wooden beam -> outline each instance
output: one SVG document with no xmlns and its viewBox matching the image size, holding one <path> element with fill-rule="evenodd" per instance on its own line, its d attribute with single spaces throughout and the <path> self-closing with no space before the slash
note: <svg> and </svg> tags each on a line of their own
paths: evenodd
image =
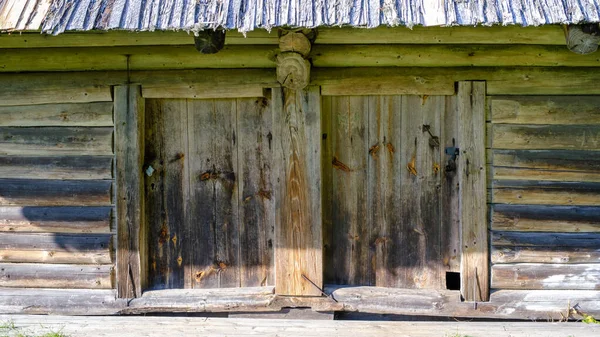
<svg viewBox="0 0 600 337">
<path fill-rule="evenodd" d="M 593 54 L 585 55 L 575 55 L 563 46 L 514 45 L 387 45 L 316 45 L 311 52 L 312 63 L 314 67 L 404 67 L 412 66 L 421 67 L 499 67 L 522 66 L 560 66 L 565 67 L 582 66 L 600 66 L 600 59 Z"/>
<path fill-rule="evenodd" d="M 51 153 L 55 155 L 112 155 L 112 145 L 113 127 L 20 127 L 0 127 L 0 154 L 17 155 L 47 155 Z"/>
<path fill-rule="evenodd" d="M 0 107 L 0 115 L 2 115 L 2 120 L 0 120 L 0 126 L 95 126 L 113 126 L 113 106 L 111 102 L 93 102 L 95 103 L 75 104 L 71 103 L 67 104 L 31 105 Z"/>
<path fill-rule="evenodd" d="M 466 26 L 444 27 L 383 27 L 367 29 L 334 27 L 330 28 L 320 27 L 314 44 L 470 44 L 474 43 L 483 44 L 516 44 L 565 45 L 565 36 L 562 27 L 558 25 L 547 25 L 534 27 L 508 26 L 501 26 L 497 25 L 489 27 L 470 27 Z M 193 35 L 185 32 L 160 31 L 144 32 L 111 31 L 101 32 L 66 32 L 56 36 L 34 32 L 24 32 L 0 35 L 0 48 L 40 48 L 138 46 L 163 45 L 193 45 Z M 225 45 L 277 45 L 279 40 L 277 32 L 258 29 L 244 34 L 233 31 L 228 31 L 225 41 Z"/>
<path fill-rule="evenodd" d="M 320 96 L 318 87 L 309 87 L 301 91 L 275 88 L 272 92 L 275 148 L 274 161 L 274 177 L 276 206 L 275 241 L 275 274 L 276 293 L 286 295 L 307 295 L 320 296 L 321 294 L 317 287 L 322 287 L 322 233 L 321 210 L 321 157 Z"/>
<path fill-rule="evenodd" d="M 117 283 L 118 297 L 123 298 L 140 297 L 145 284 L 145 276 L 147 259 L 144 250 L 146 239 L 144 231 L 143 210 L 144 201 L 143 196 L 143 178 L 142 171 L 144 147 L 144 101 L 141 95 L 141 89 L 139 85 L 126 85 L 114 87 L 114 107 L 116 131 L 115 143 L 116 163 L 117 232 L 118 236 L 117 253 Z"/>
<path fill-rule="evenodd" d="M 112 265 L 83 265 L 61 264 L 8 263 L 0 263 L 0 286 L 7 287 L 39 288 L 96 289 L 108 289 L 112 288 Z"/>
<path fill-rule="evenodd" d="M 600 124 L 600 97 L 594 96 L 494 96 L 490 98 L 491 123 L 516 124 L 555 124 L 559 125 L 572 124 Z"/>
<path fill-rule="evenodd" d="M 485 82 L 459 82 L 457 98 L 458 123 L 457 146 L 460 150 L 457 164 L 459 191 L 459 207 L 462 236 L 461 281 L 461 293 L 466 301 L 487 301 L 489 297 L 489 288 L 488 239 L 486 213 L 486 176 L 485 153 Z"/>
<path fill-rule="evenodd" d="M 50 180 L 18 179 L 0 179 L 0 206 L 107 206 L 111 205 L 111 180 Z"/>
</svg>

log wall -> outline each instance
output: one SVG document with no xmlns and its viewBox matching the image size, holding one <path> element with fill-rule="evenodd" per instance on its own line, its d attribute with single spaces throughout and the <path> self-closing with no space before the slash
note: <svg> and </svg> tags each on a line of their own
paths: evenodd
<svg viewBox="0 0 600 337">
<path fill-rule="evenodd" d="M 113 196 L 113 107 L 110 86 L 95 86 L 90 92 L 87 87 L 55 88 L 44 86 L 32 86 L 31 90 L 15 92 L 8 98 L 0 101 L 0 287 L 53 288 L 113 288 Z"/>
<path fill-rule="evenodd" d="M 558 290 L 563 289 L 598 290 L 600 285 L 600 164 L 598 160 L 600 153 L 600 98 L 596 96 L 489 96 L 488 101 L 488 138 L 489 192 L 491 232 L 491 261 L 492 265 L 491 286 L 497 289 L 539 289 Z"/>
</svg>

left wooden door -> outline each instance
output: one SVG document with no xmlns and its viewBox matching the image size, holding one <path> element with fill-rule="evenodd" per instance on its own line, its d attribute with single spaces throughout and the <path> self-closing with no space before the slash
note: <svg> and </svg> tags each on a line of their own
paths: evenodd
<svg viewBox="0 0 600 337">
<path fill-rule="evenodd" d="M 271 171 L 273 156 L 272 135 L 272 117 L 269 98 L 251 98 L 193 100 L 187 99 L 150 99 L 146 101 L 145 160 L 145 207 L 147 227 L 149 231 L 149 284 L 152 289 L 242 287 L 273 285 L 273 241 L 275 217 Z"/>
</svg>

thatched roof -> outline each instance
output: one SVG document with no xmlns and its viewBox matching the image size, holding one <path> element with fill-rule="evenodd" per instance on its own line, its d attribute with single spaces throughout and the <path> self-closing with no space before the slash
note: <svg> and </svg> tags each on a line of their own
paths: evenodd
<svg viewBox="0 0 600 337">
<path fill-rule="evenodd" d="M 473 25 L 513 24 L 522 25 L 565 24 L 600 21 L 600 0 L 27 0 L 0 0 L 0 30 L 41 30 L 55 34 L 72 30 L 106 30 L 113 29 L 136 30 L 186 30 L 190 31 L 212 28 L 236 29 L 244 32 L 260 28 L 269 28 L 286 26 L 295 27 L 342 26 L 368 27 L 406 25 L 404 26 Z"/>
</svg>

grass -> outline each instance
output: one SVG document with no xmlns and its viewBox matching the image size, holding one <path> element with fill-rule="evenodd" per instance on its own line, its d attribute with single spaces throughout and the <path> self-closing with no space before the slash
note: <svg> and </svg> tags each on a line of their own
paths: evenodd
<svg viewBox="0 0 600 337">
<path fill-rule="evenodd" d="M 11 320 L 4 322 L 0 323 L 0 337 L 70 337 L 64 334 L 59 330 L 59 331 L 50 330 L 46 332 L 42 331 L 42 332 L 33 333 L 17 326 L 16 327 L 15 323 Z"/>
</svg>

